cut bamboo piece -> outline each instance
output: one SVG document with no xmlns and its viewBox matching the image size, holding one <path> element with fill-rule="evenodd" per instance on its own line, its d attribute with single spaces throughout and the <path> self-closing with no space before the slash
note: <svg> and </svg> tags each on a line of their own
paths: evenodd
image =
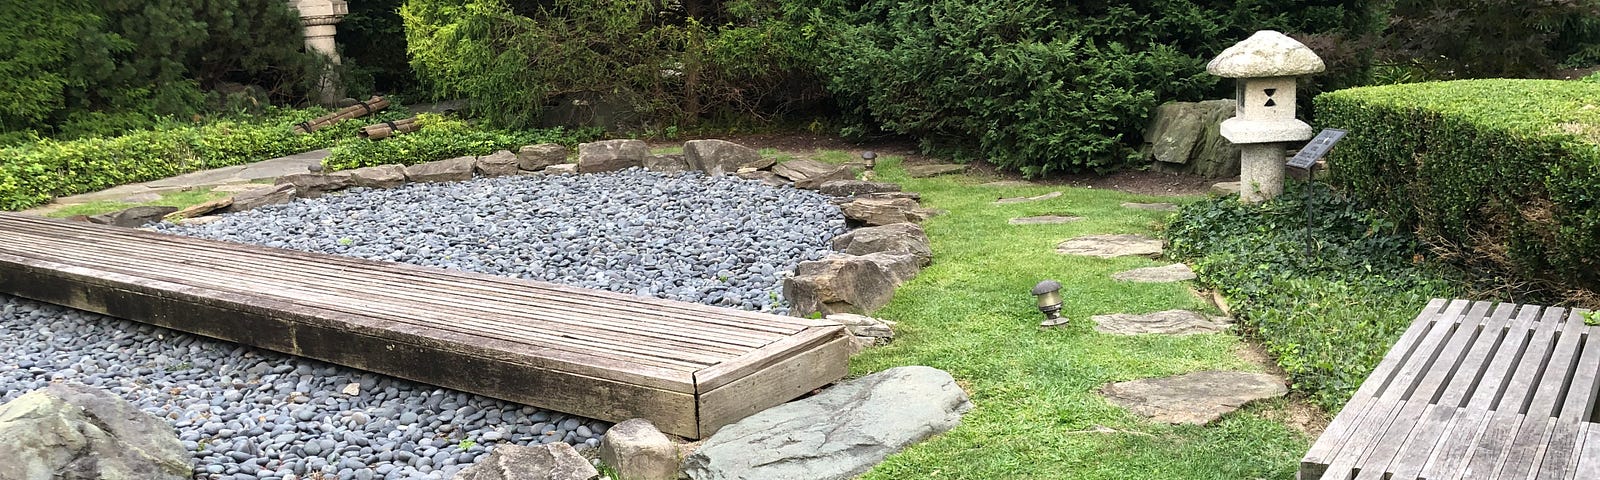
<svg viewBox="0 0 1600 480">
<path fill-rule="evenodd" d="M 369 125 L 361 128 L 360 132 L 358 133 L 359 137 L 370 140 L 379 140 L 396 134 L 413 132 L 421 128 L 421 124 L 417 122 L 415 117 Z"/>
<path fill-rule="evenodd" d="M 365 116 L 389 107 L 389 102 L 381 96 L 374 96 L 369 99 L 324 116 L 296 124 L 291 130 L 298 134 L 308 134 L 341 121 Z"/>
</svg>

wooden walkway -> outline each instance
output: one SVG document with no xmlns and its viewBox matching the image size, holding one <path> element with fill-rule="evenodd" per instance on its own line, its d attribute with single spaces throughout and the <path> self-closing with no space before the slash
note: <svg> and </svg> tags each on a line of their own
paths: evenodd
<svg viewBox="0 0 1600 480">
<path fill-rule="evenodd" d="M 708 436 L 718 428 L 842 378 L 847 372 L 847 340 L 844 328 L 828 322 L 727 309 L 471 273 L 286 250 L 0 213 L 0 292 L 460 390 L 609 421 L 646 417 L 666 432 L 692 438 Z"/>
<path fill-rule="evenodd" d="M 1600 329 L 1584 325 L 1582 310 L 1481 302 L 1435 300 L 1428 305 L 1302 459 L 1300 479 L 1600 479 L 1600 426 L 1595 423 L 1596 396 L 1600 393 Z"/>
</svg>

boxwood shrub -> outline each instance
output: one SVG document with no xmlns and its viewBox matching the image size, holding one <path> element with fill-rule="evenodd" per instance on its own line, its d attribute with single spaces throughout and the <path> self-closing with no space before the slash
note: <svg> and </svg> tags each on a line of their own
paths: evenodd
<svg viewBox="0 0 1600 480">
<path fill-rule="evenodd" d="M 1600 144 L 1600 82 L 1496 79 L 1428 83 L 1347 89 L 1316 97 L 1319 124 L 1352 131 L 1330 157 L 1332 180 L 1352 194 L 1376 206 L 1401 226 L 1413 230 L 1436 251 L 1476 272 L 1507 279 L 1504 283 L 1527 284 L 1534 279 L 1568 294 L 1600 291 Z"/>
</svg>

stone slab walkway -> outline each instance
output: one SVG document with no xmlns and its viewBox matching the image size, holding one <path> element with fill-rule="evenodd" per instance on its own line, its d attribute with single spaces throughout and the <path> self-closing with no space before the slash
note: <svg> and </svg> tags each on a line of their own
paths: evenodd
<svg viewBox="0 0 1600 480">
<path fill-rule="evenodd" d="M 1284 380 L 1270 374 L 1224 371 L 1201 371 L 1172 377 L 1138 380 L 1108 384 L 1100 390 L 1108 401 L 1154 421 L 1176 424 L 1206 425 L 1250 402 L 1283 396 L 1288 392 Z"/>
<path fill-rule="evenodd" d="M 285 175 L 307 172 L 310 165 L 318 164 L 329 155 L 329 150 L 322 149 L 246 164 L 205 170 L 147 182 L 123 185 L 100 191 L 58 198 L 48 204 L 21 213 L 42 215 L 67 206 L 102 201 L 127 201 L 135 203 L 158 199 L 160 194 L 193 190 L 197 188 L 213 188 L 272 180 Z M 231 189 L 248 189 L 241 186 Z"/>
<path fill-rule="evenodd" d="M 1095 330 L 1105 333 L 1124 335 L 1155 334 L 1184 335 L 1221 332 L 1232 326 L 1228 318 L 1222 317 L 1214 317 L 1187 310 L 1168 310 L 1141 315 L 1123 314 L 1096 315 L 1091 318 L 1096 324 Z"/>
<path fill-rule="evenodd" d="M 1185 264 L 1179 263 L 1165 266 L 1140 268 L 1117 273 L 1112 275 L 1113 279 L 1119 281 L 1147 283 L 1166 283 L 1191 280 L 1198 278 L 1192 268 Z"/>
<path fill-rule="evenodd" d="M 1092 256 L 1102 258 L 1110 258 L 1124 256 L 1159 256 L 1163 251 L 1163 244 L 1161 240 L 1133 234 L 1116 234 L 1114 235 L 1091 235 L 1070 239 L 1059 244 L 1056 251 L 1061 254 Z"/>
</svg>

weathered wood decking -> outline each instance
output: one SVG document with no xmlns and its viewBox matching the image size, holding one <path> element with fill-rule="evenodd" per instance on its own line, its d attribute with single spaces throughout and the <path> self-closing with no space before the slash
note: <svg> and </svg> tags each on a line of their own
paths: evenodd
<svg viewBox="0 0 1600 480">
<path fill-rule="evenodd" d="M 639 417 L 650 419 L 663 431 L 692 438 L 707 436 L 722 426 L 836 380 L 847 374 L 846 336 L 842 327 L 827 322 L 734 310 L 471 273 L 270 248 L 0 213 L 0 291 L 20 296 L 508 400 L 610 421 Z"/>
<path fill-rule="evenodd" d="M 1595 424 L 1596 395 L 1600 393 L 1600 329 L 1585 325 L 1581 310 L 1482 302 L 1433 300 L 1412 324 L 1304 457 L 1299 474 L 1300 479 L 1600 479 L 1600 425 Z"/>
</svg>

